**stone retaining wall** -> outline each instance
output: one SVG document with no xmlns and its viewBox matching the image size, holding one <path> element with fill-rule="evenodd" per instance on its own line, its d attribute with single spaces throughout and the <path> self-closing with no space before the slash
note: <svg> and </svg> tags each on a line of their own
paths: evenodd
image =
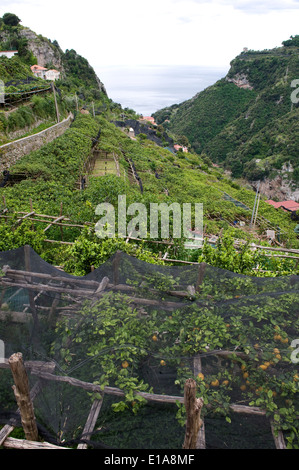
<svg viewBox="0 0 299 470">
<path fill-rule="evenodd" d="M 36 134 L 8 143 L 4 145 L 0 146 L 0 173 L 5 169 L 7 169 L 14 164 L 25 155 L 31 152 L 40 148 L 44 145 L 52 141 L 56 138 L 63 134 L 70 125 L 73 119 L 73 115 L 71 113 L 66 119 L 55 125 Z"/>
</svg>

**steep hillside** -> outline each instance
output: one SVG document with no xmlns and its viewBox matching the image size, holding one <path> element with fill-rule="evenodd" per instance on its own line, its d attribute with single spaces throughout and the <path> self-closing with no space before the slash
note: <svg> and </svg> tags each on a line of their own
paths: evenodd
<svg viewBox="0 0 299 470">
<path fill-rule="evenodd" d="M 203 152 L 199 155 L 190 150 L 188 154 L 171 151 L 172 141 L 164 132 L 168 125 L 154 129 L 142 127 L 135 112 L 111 101 L 88 61 L 71 49 L 63 53 L 57 44 L 40 37 L 27 37 L 26 47 L 16 57 L 0 59 L 0 70 L 6 84 L 5 92 L 9 99 L 2 107 L 0 114 L 0 138 L 10 140 L 29 126 L 32 134 L 38 117 L 44 127 L 56 121 L 56 103 L 61 117 L 72 111 L 75 119 L 70 128 L 58 138 L 8 165 L 10 179 L 0 183 L 1 250 L 7 250 L 28 244 L 50 263 L 63 266 L 69 272 L 81 275 L 100 264 L 118 249 L 151 262 L 163 263 L 158 254 L 166 242 L 168 257 L 185 262 L 196 262 L 205 255 L 208 262 L 214 262 L 210 252 L 184 249 L 184 237 L 172 245 L 172 233 L 177 215 L 169 214 L 170 235 L 166 237 L 160 233 L 155 241 L 162 242 L 162 246 L 145 240 L 139 245 L 122 237 L 99 239 L 94 230 L 99 219 L 95 209 L 102 202 L 114 205 L 117 222 L 119 196 L 126 196 L 127 209 L 134 203 L 142 204 L 150 215 L 151 204 L 203 204 L 203 225 L 205 236 L 215 242 L 221 233 L 229 241 L 222 254 L 220 247 L 218 263 L 223 267 L 255 275 L 258 268 L 270 275 L 297 271 L 296 260 L 287 258 L 282 262 L 278 259 L 247 252 L 250 241 L 268 246 L 267 229 L 275 230 L 277 246 L 299 248 L 299 242 L 295 230 L 296 224 L 287 213 L 275 209 L 261 198 L 255 228 L 251 227 L 252 210 L 255 203 L 255 191 L 248 187 L 237 184 L 225 175 L 223 169 L 213 167 L 207 148 L 217 137 L 240 119 L 240 110 L 245 113 L 258 102 L 259 90 L 252 89 L 251 83 L 244 88 L 232 82 L 238 71 L 222 80 L 182 106 L 172 108 L 172 120 L 184 112 L 186 125 L 192 118 L 190 103 L 197 110 L 201 131 Z M 46 50 L 55 50 L 57 59 L 61 65 L 62 79 L 55 81 L 56 96 L 48 81 L 31 76 L 30 64 L 37 60 L 33 55 L 33 47 L 29 41 L 40 41 L 43 59 L 47 56 Z M 19 219 L 20 214 L 33 212 L 55 219 L 62 210 L 66 223 L 63 228 L 50 224 L 45 233 L 44 220 Z M 9 27 L 1 25 L 1 32 L 13 40 L 26 30 L 17 25 Z M 235 261 L 239 253 L 229 251 L 234 240 L 246 247 L 235 265 Z M 128 233 L 139 231 L 133 224 L 131 214 L 127 212 Z M 296 133 L 296 121 L 289 112 L 289 126 L 294 126 Z M 283 123 L 277 122 L 277 132 L 284 133 Z M 96 176 L 93 170 L 96 163 L 102 170 Z M 196 127 L 190 125 L 190 131 L 195 133 Z M 134 128 L 134 137 L 128 130 Z M 148 231 L 142 238 L 149 238 Z M 183 135 L 188 133 L 178 129 Z"/>
<path fill-rule="evenodd" d="M 84 87 L 92 87 L 97 90 L 106 94 L 105 86 L 97 76 L 94 70 L 85 58 L 79 55 L 73 49 L 63 52 L 57 41 L 48 39 L 41 35 L 36 33 L 29 28 L 21 25 L 16 20 L 14 24 L 7 24 L 3 21 L 4 15 L 0 22 L 0 50 L 17 50 L 19 57 L 23 63 L 29 66 L 37 64 L 43 67 L 57 69 L 61 74 L 61 78 L 75 83 L 76 86 L 80 85 Z"/>
<path fill-rule="evenodd" d="M 295 82 L 299 75 L 298 35 L 288 41 L 284 41 L 283 46 L 272 50 L 258 51 L 244 51 L 231 62 L 231 67 L 226 77 L 199 93 L 191 99 L 178 105 L 159 111 L 153 115 L 158 123 L 162 123 L 176 134 L 185 134 L 196 152 L 207 154 L 213 162 L 223 165 L 227 169 L 231 170 L 234 177 L 246 177 L 250 182 L 269 177 L 273 178 L 282 173 L 286 163 L 294 167 L 294 171 L 287 174 L 291 185 L 298 186 L 298 171 L 295 170 L 299 135 L 298 126 L 299 109 L 296 97 Z M 171 121 L 165 124 L 165 120 Z"/>
<path fill-rule="evenodd" d="M 58 43 L 35 33 L 28 28 L 21 25 L 18 17 L 13 14 L 5 14 L 0 20 L 0 51 L 11 50 L 18 52 L 11 58 L 0 56 L 0 78 L 5 85 L 4 94 L 5 103 L 0 105 L 0 144 L 4 144 L 31 133 L 35 133 L 57 123 L 57 108 L 61 119 L 67 116 L 69 112 L 75 113 L 80 110 L 97 113 L 104 109 L 109 110 L 116 105 L 108 98 L 105 87 L 87 60 L 72 49 L 63 52 Z M 57 69 L 60 73 L 60 79 L 55 81 L 56 96 L 54 96 L 50 81 L 35 77 L 30 67 L 37 64 L 48 69 Z"/>
</svg>

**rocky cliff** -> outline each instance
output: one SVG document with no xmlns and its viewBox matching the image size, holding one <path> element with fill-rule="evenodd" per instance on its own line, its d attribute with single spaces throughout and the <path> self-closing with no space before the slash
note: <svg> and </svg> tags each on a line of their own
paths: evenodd
<svg viewBox="0 0 299 470">
<path fill-rule="evenodd" d="M 61 72 L 61 79 L 75 77 L 76 81 L 81 80 L 84 82 L 88 81 L 88 86 L 92 86 L 107 95 L 105 87 L 91 66 L 86 59 L 82 57 L 73 50 L 63 52 L 56 40 L 52 41 L 33 31 L 29 28 L 18 25 L 15 29 L 5 28 L 0 30 L 0 50 L 4 48 L 16 49 L 29 65 L 33 65 L 34 57 L 39 65 L 48 68 L 54 68 Z M 27 50 L 31 55 L 25 58 Z"/>
<path fill-rule="evenodd" d="M 37 34 L 28 28 L 22 28 L 19 33 L 21 37 L 26 39 L 28 43 L 28 47 L 36 58 L 39 66 L 46 67 L 52 67 L 58 70 L 63 74 L 64 73 L 63 58 L 63 53 L 60 48 L 55 45 L 51 43 L 51 41 Z"/>
</svg>

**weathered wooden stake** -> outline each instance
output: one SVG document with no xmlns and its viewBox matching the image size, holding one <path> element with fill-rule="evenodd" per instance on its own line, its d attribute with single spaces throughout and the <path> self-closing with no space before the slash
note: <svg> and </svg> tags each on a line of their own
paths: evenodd
<svg viewBox="0 0 299 470">
<path fill-rule="evenodd" d="M 200 293 L 200 287 L 203 281 L 205 273 L 206 267 L 206 263 L 202 262 L 204 263 L 200 263 L 198 271 L 198 276 L 196 285 L 195 289 L 197 293 Z"/>
<path fill-rule="evenodd" d="M 196 398 L 196 383 L 194 379 L 188 379 L 185 384 L 184 393 L 184 402 L 186 410 L 187 416 L 185 438 L 183 446 L 183 449 L 196 449 L 198 435 L 202 422 L 200 417 L 201 411 L 203 404 L 203 398 Z"/>
<path fill-rule="evenodd" d="M 196 446 L 197 449 L 204 449 L 206 448 L 205 429 L 205 424 L 203 419 L 198 434 Z M 202 373 L 202 365 L 200 356 L 195 356 L 193 362 L 194 375 L 195 377 L 200 373 Z"/>
<path fill-rule="evenodd" d="M 8 362 L 11 369 L 15 384 L 13 388 L 17 403 L 20 411 L 22 424 L 25 434 L 27 440 L 38 441 L 38 432 L 34 414 L 33 404 L 32 403 L 30 397 L 29 383 L 27 373 L 23 361 L 22 353 L 15 353 L 9 358 Z"/>
</svg>

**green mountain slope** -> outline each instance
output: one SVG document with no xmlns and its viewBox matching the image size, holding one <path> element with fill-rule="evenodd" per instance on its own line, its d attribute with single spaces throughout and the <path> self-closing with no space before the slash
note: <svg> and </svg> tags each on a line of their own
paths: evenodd
<svg viewBox="0 0 299 470">
<path fill-rule="evenodd" d="M 285 42 L 282 47 L 272 50 L 243 52 L 231 62 L 231 67 L 226 77 L 199 93 L 192 99 L 170 108 L 164 109 L 153 114 L 158 123 L 164 123 L 165 119 L 171 121 L 165 124 L 174 134 L 185 134 L 197 153 L 206 153 L 215 162 L 231 170 L 234 177 L 247 177 L 250 181 L 268 176 L 271 168 L 281 169 L 285 161 L 295 165 L 296 155 L 295 148 L 298 141 L 298 128 L 295 123 L 299 116 L 299 105 L 291 99 L 294 83 L 299 74 L 298 36 Z M 294 172 L 292 180 L 297 183 L 298 174 Z M 255 160 L 265 160 L 264 164 L 256 164 Z"/>
<path fill-rule="evenodd" d="M 296 222 L 291 220 L 289 214 L 275 209 L 261 198 L 259 205 L 259 216 L 254 230 L 249 229 L 255 200 L 255 191 L 225 176 L 223 169 L 213 167 L 206 149 L 233 125 L 237 128 L 241 113 L 247 113 L 258 101 L 259 91 L 248 87 L 244 89 L 224 78 L 182 106 L 171 108 L 173 116 L 185 113 L 184 122 L 192 120 L 191 105 L 196 108 L 201 129 L 201 144 L 204 150 L 198 155 L 192 151 L 173 153 L 163 145 L 147 139 L 143 133 L 131 138 L 126 131 L 113 123 L 122 120 L 128 122 L 139 117 L 131 110 L 124 110 L 108 97 L 87 61 L 72 50 L 63 53 L 57 44 L 31 33 L 17 25 L 17 30 L 1 29 L 7 33 L 26 31 L 28 44 L 33 55 L 37 40 L 44 56 L 56 58 L 61 67 L 62 79 L 56 82 L 58 107 L 62 117 L 72 110 L 75 121 L 62 136 L 21 158 L 17 163 L 9 165 L 10 181 L 0 188 L 0 250 L 8 250 L 28 243 L 50 263 L 64 266 L 67 271 L 80 275 L 88 272 L 91 266 L 97 266 L 119 249 L 150 262 L 164 263 L 158 258 L 161 246 L 144 240 L 140 244 L 117 237 L 102 240 L 96 237 L 94 226 L 99 219 L 96 210 L 99 203 L 113 204 L 118 221 L 118 196 L 126 196 L 127 210 L 134 203 L 142 203 L 150 215 L 151 203 L 203 204 L 204 228 L 207 237 L 218 236 L 221 232 L 229 241 L 234 239 L 268 245 L 266 230 L 279 228 L 278 240 L 286 247 L 299 248 L 299 242 L 295 232 Z M 16 102 L 13 109 L 3 106 L 0 113 L 0 131 L 7 139 L 10 132 L 23 129 L 25 125 L 34 123 L 35 117 L 55 120 L 55 108 L 52 90 L 42 95 L 35 95 L 25 103 Z M 241 253 L 240 265 L 234 263 L 239 253 L 231 251 L 228 244 L 222 253 L 220 245 L 217 263 L 223 267 L 253 274 L 256 266 L 270 274 L 298 271 L 294 259 L 285 259 L 282 266 L 279 259 L 256 258 L 254 253 Z M 29 76 L 30 68 L 25 59 L 20 55 L 12 59 L 0 59 L 2 70 L 6 71 L 12 88 L 19 92 L 33 86 Z M 32 211 L 33 206 L 35 213 L 56 217 L 62 211 L 71 223 L 63 228 L 63 241 L 61 227 L 53 225 L 45 233 L 42 221 L 16 221 L 17 214 Z M 208 262 L 214 262 L 211 253 L 198 250 L 185 250 L 183 237 L 176 247 L 167 246 L 168 256 L 173 259 L 196 262 L 204 255 Z M 97 156 L 106 153 L 116 159 L 118 171 L 102 176 L 94 176 L 92 165 Z M 287 116 L 289 125 L 297 133 L 296 108 L 276 117 L 276 134 L 282 137 L 277 147 L 282 154 L 285 136 L 284 122 L 279 120 Z M 175 215 L 170 215 L 170 222 L 170 243 Z M 42 87 L 50 83 L 40 79 L 33 84 Z M 127 213 L 126 222 L 130 224 L 133 214 Z M 86 177 L 86 185 L 82 188 L 82 176 Z M 18 76 L 18 63 L 24 76 Z M 158 241 L 166 238 L 159 232 Z M 244 143 L 244 152 L 247 156 L 249 151 Z M 87 224 L 90 230 L 80 230 Z M 190 125 L 190 132 L 197 129 Z M 289 151 L 296 149 L 295 143 Z M 56 245 L 48 245 L 49 240 Z"/>
</svg>

